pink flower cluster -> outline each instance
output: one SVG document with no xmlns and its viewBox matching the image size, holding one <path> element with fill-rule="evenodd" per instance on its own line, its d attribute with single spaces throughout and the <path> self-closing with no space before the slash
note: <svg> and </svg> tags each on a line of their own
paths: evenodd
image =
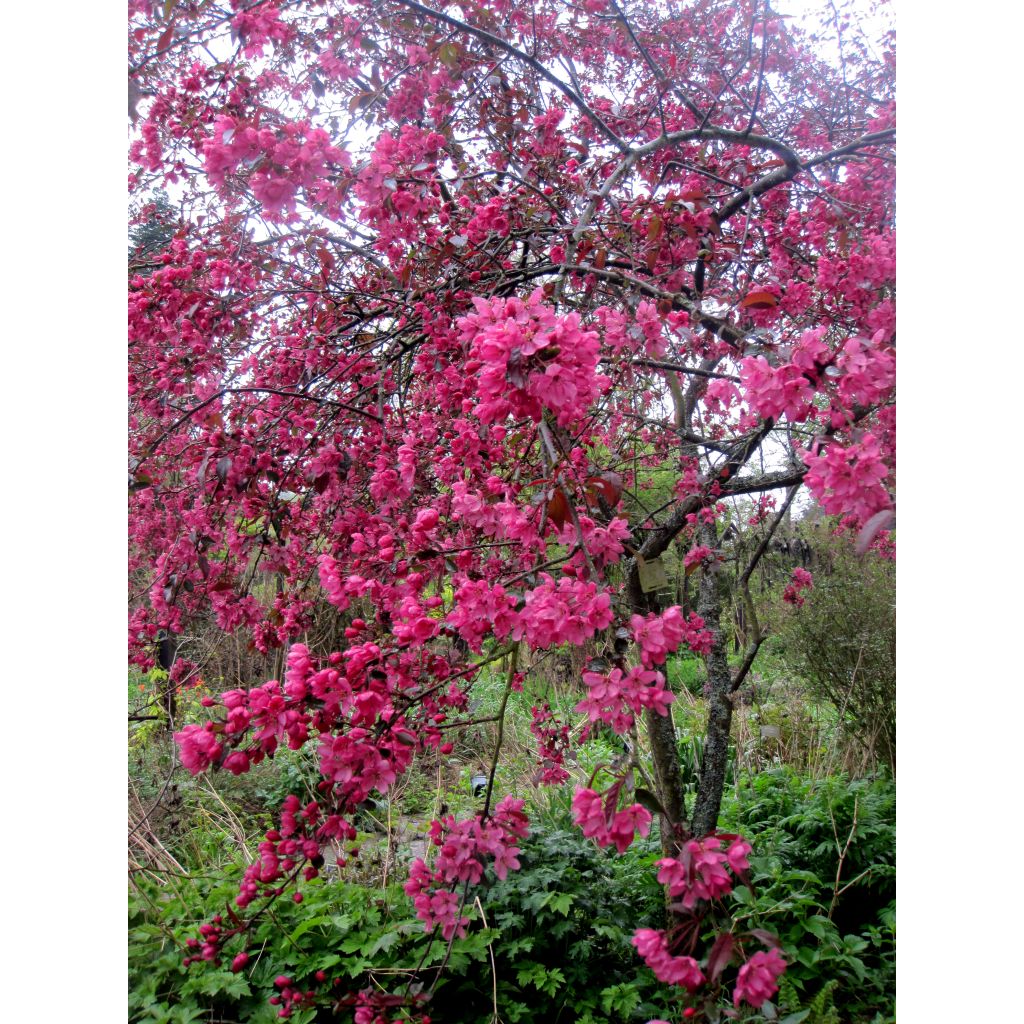
<svg viewBox="0 0 1024 1024">
<path fill-rule="evenodd" d="M 547 574 L 541 574 L 542 583 L 526 594 L 525 604 L 512 631 L 512 636 L 516 641 L 524 638 L 532 648 L 545 648 L 557 644 L 567 643 L 579 646 L 600 630 L 609 627 L 614 619 L 608 592 L 599 592 L 596 584 L 563 577 L 557 583 Z"/>
<path fill-rule="evenodd" d="M 834 441 L 830 443 L 824 453 L 806 453 L 803 458 L 809 468 L 805 482 L 827 513 L 834 514 L 849 514 L 864 523 L 874 514 L 891 506 L 892 500 L 884 484 L 890 472 L 882 457 L 880 441 L 875 435 L 867 434 L 863 440 L 844 448 Z"/>
<path fill-rule="evenodd" d="M 595 566 L 601 568 L 619 560 L 624 551 L 623 542 L 632 539 L 628 523 L 624 518 L 613 517 L 606 526 L 600 526 L 592 519 L 585 515 L 578 515 L 579 535 L 574 522 L 567 521 L 559 535 L 559 542 L 570 549 L 581 538 L 586 550 Z M 577 552 L 570 564 L 576 563 L 580 568 L 586 563 L 582 552 Z"/>
<path fill-rule="evenodd" d="M 663 716 L 668 714 L 668 707 L 675 699 L 675 695 L 666 688 L 664 676 L 657 671 L 635 667 L 626 672 L 616 667 L 606 674 L 588 671 L 583 673 L 583 679 L 588 688 L 588 695 L 575 706 L 575 712 L 587 714 L 590 722 L 601 721 L 606 723 L 618 734 L 623 734 L 632 727 L 635 715 L 648 707 Z"/>
<path fill-rule="evenodd" d="M 244 0 L 232 0 L 233 9 L 245 8 L 231 19 L 231 27 L 234 32 L 243 42 L 243 52 L 246 57 L 256 57 L 262 55 L 267 44 L 275 42 L 282 43 L 286 42 L 293 36 L 293 31 L 279 19 L 280 11 L 275 3 L 246 4 Z"/>
<path fill-rule="evenodd" d="M 810 572 L 798 567 L 793 570 L 790 582 L 785 589 L 783 595 L 783 601 L 801 608 L 805 599 L 801 595 L 802 591 L 813 587 L 813 577 Z"/>
<path fill-rule="evenodd" d="M 698 545 L 691 549 L 684 557 L 684 569 L 689 570 L 695 569 L 698 566 L 706 563 L 714 558 L 714 553 L 711 548 L 705 545 Z"/>
<path fill-rule="evenodd" d="M 515 597 L 499 585 L 491 585 L 483 580 L 471 580 L 463 583 L 454 593 L 454 607 L 445 621 L 456 629 L 474 652 L 480 653 L 482 640 L 491 630 L 500 639 L 507 635 L 518 622 L 519 617 L 515 610 Z"/>
<path fill-rule="evenodd" d="M 407 743 L 381 740 L 374 732 L 363 728 L 353 728 L 342 734 L 326 733 L 321 736 L 319 749 L 321 774 L 335 785 L 352 806 L 366 800 L 374 789 L 383 794 L 408 767 L 413 758 L 414 746 Z M 402 733 L 406 738 L 411 739 L 409 733 Z"/>
<path fill-rule="evenodd" d="M 776 500 L 771 494 L 759 496 L 755 507 L 752 514 L 748 519 L 748 525 L 754 526 L 762 524 L 767 521 L 770 511 L 776 507 Z"/>
<path fill-rule="evenodd" d="M 430 831 L 432 842 L 441 849 L 431 870 L 421 858 L 416 858 L 410 868 L 410 877 L 404 888 L 406 893 L 413 898 L 418 917 L 423 920 L 427 932 L 440 923 L 444 940 L 463 935 L 469 918 L 459 916 L 460 900 L 454 889 L 465 883 L 476 884 L 482 879 L 487 858 L 492 858 L 491 865 L 498 879 L 504 879 L 509 871 L 519 868 L 517 841 L 528 835 L 528 819 L 523 812 L 524 800 L 505 797 L 497 806 L 492 817 L 487 822 L 478 817 L 468 821 L 456 822 L 453 816 L 432 823 Z"/>
<path fill-rule="evenodd" d="M 890 396 L 895 385 L 895 357 L 890 349 L 883 347 L 885 332 L 880 330 L 875 333 L 870 342 L 861 338 L 851 338 L 844 345 L 835 364 L 842 372 L 838 385 L 839 395 L 849 409 L 855 404 L 867 407 L 880 403 Z"/>
<path fill-rule="evenodd" d="M 380 243 L 415 239 L 419 232 L 419 221 L 425 216 L 433 214 L 438 204 L 429 189 L 417 180 L 405 180 L 422 164 L 424 169 L 433 165 L 446 144 L 445 136 L 407 122 L 396 134 L 382 132 L 376 142 L 368 164 L 359 171 L 354 191 L 363 204 L 361 219 L 375 226 L 380 234 Z"/>
<path fill-rule="evenodd" d="M 643 300 L 637 305 L 636 316 L 636 323 L 643 335 L 648 353 L 655 358 L 664 358 L 667 352 L 667 348 L 663 333 L 663 325 L 655 304 L 648 300 Z"/>
<path fill-rule="evenodd" d="M 637 929 L 631 942 L 658 979 L 666 983 L 684 987 L 692 994 L 706 981 L 697 961 L 689 956 L 673 956 L 669 952 L 664 931 L 651 929 Z"/>
<path fill-rule="evenodd" d="M 261 888 L 272 891 L 285 875 L 297 870 L 306 861 L 311 862 L 302 871 L 307 881 L 317 876 L 321 845 L 320 838 L 327 838 L 327 833 L 336 838 L 355 839 L 355 829 L 347 822 L 335 815 L 322 823 L 320 807 L 314 800 L 303 806 L 298 797 L 291 795 L 285 799 L 282 808 L 280 829 L 268 829 L 264 841 L 258 845 L 258 857 L 246 868 L 235 903 L 242 909 L 258 897 Z"/>
<path fill-rule="evenodd" d="M 786 969 L 787 965 L 778 950 L 774 948 L 766 952 L 760 951 L 756 953 L 740 968 L 733 996 L 734 1006 L 738 1007 L 741 1001 L 745 1001 L 755 1008 L 760 1008 L 764 1002 L 771 998 L 778 990 L 777 980 Z"/>
<path fill-rule="evenodd" d="M 536 289 L 525 303 L 517 297 L 487 299 L 473 297 L 476 312 L 459 318 L 460 340 L 469 346 L 470 358 L 466 365 L 467 372 L 480 371 L 476 390 L 481 400 L 475 412 L 484 423 L 496 422 L 510 415 L 541 421 L 543 407 L 555 413 L 559 424 L 566 427 L 581 418 L 609 381 L 597 372 L 600 350 L 598 333 L 581 328 L 578 313 L 559 316 L 544 301 L 543 290 Z"/>
<path fill-rule="evenodd" d="M 673 956 L 669 951 L 666 935 L 663 930 L 637 929 L 631 942 L 659 980 L 686 988 L 692 995 L 706 980 L 697 961 L 690 956 Z M 777 980 L 786 969 L 786 963 L 778 950 L 773 948 L 766 952 L 759 951 L 740 967 L 732 998 L 735 1008 L 743 1001 L 758 1009 L 778 991 Z"/>
<path fill-rule="evenodd" d="M 223 185 L 227 175 L 244 166 L 254 166 L 249 182 L 254 195 L 263 206 L 264 214 L 272 218 L 294 213 L 299 188 L 306 189 L 307 199 L 314 200 L 326 186 L 335 166 L 347 167 L 350 163 L 348 155 L 333 145 L 327 132 L 306 122 L 287 122 L 277 130 L 245 123 L 229 115 L 219 115 L 214 122 L 214 136 L 203 145 L 207 177 L 213 185 Z"/>
<path fill-rule="evenodd" d="M 740 364 L 740 374 L 748 405 L 762 417 L 776 419 L 785 413 L 789 421 L 794 423 L 806 420 L 810 412 L 814 391 L 803 370 L 790 362 L 774 369 L 763 355 L 743 359 Z"/>
<path fill-rule="evenodd" d="M 641 804 L 635 803 L 621 810 L 614 810 L 614 803 L 620 787 L 614 786 L 604 801 L 601 795 L 589 788 L 577 789 L 572 802 L 575 823 L 581 827 L 584 836 L 595 839 L 600 847 L 614 846 L 621 855 L 631 844 L 637 832 L 644 837 L 649 833 L 652 816 Z"/>
<path fill-rule="evenodd" d="M 212 730 L 212 723 L 207 723 L 206 726 L 192 724 L 184 727 L 181 731 L 174 733 L 173 739 L 179 745 L 181 761 L 191 774 L 195 775 L 218 763 L 223 752 L 223 747 Z"/>
<path fill-rule="evenodd" d="M 713 835 L 701 839 L 690 839 L 676 858 L 663 858 L 657 862 L 659 882 L 667 886 L 672 899 L 680 899 L 683 909 L 691 910 L 698 900 L 709 901 L 719 899 L 733 890 L 733 881 L 727 869 L 740 876 L 750 868 L 746 858 L 752 848 L 744 840 L 736 838 L 724 853 L 722 849 L 722 841 Z"/>
<path fill-rule="evenodd" d="M 501 237 L 508 236 L 510 229 L 508 218 L 504 210 L 503 198 L 499 196 L 494 196 L 485 203 L 475 207 L 473 216 L 465 227 L 466 235 L 471 243 L 475 245 L 486 240 L 487 236 L 492 232 Z"/>
<path fill-rule="evenodd" d="M 672 606 L 659 615 L 652 613 L 647 616 L 633 615 L 630 621 L 635 642 L 640 646 L 642 663 L 648 667 L 664 663 L 666 657 L 684 643 L 694 652 L 703 654 L 709 651 L 713 642 L 713 634 L 704 628 L 704 620 L 693 612 L 685 619 L 679 606 Z"/>
</svg>

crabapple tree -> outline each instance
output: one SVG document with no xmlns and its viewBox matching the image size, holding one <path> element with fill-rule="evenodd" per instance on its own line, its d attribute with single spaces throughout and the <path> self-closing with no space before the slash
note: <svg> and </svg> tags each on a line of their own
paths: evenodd
<svg viewBox="0 0 1024 1024">
<path fill-rule="evenodd" d="M 372 792 L 385 793 L 421 751 L 444 749 L 485 666 L 503 665 L 507 690 L 521 686 L 533 653 L 568 645 L 584 650 L 579 721 L 631 738 L 633 756 L 574 792 L 573 813 L 586 836 L 622 851 L 657 818 L 671 927 L 635 933 L 638 955 L 692 1007 L 717 998 L 731 975 L 730 1005 L 762 1005 L 786 964 L 768 935 L 721 928 L 711 949 L 702 949 L 700 920 L 718 921 L 734 882 L 746 880 L 748 843 L 716 834 L 734 695 L 761 643 L 755 628 L 738 670 L 726 663 L 719 574 L 723 501 L 751 495 L 763 536 L 741 578 L 744 584 L 801 487 L 872 546 L 889 542 L 895 492 L 894 63 L 891 34 L 870 40 L 842 4 L 821 30 L 802 30 L 762 0 L 434 0 L 129 0 L 130 188 L 141 225 L 160 215 L 167 244 L 136 250 L 129 269 L 131 659 L 148 667 L 164 641 L 202 619 L 279 657 L 280 677 L 207 698 L 209 721 L 176 732 L 185 767 L 242 774 L 283 745 L 316 747 L 323 777 L 316 802 L 287 801 L 246 874 L 229 920 L 203 926 L 187 959 L 244 962 L 248 924 L 276 897 L 318 874 L 324 843 L 353 836 L 352 813 Z M 467 894 L 489 871 L 504 878 L 529 827 L 522 801 L 493 794 L 493 769 L 480 815 L 433 822 L 433 858 L 415 861 L 406 887 L 426 928 L 449 942 L 469 925 Z M 705 657 L 711 694 L 703 763 L 693 807 L 684 799 L 665 659 L 683 647 Z M 534 709 L 541 785 L 566 785 L 570 730 L 545 707 Z M 664 600 L 662 555 L 676 545 L 699 585 L 694 611 Z M 357 997 L 357 1022 L 419 1011 L 369 989 Z M 330 997 L 288 978 L 276 997 L 283 1013 Z M 302 640 L 326 605 L 337 619 L 337 643 L 320 650 Z M 669 500 L 650 507 L 644 482 L 670 468 Z M 812 579 L 801 569 L 785 599 L 796 603 Z"/>
</svg>

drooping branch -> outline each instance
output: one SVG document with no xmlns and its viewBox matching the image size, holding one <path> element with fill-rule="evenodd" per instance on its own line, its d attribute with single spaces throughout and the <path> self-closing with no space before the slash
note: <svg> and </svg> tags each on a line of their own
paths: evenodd
<svg viewBox="0 0 1024 1024">
<path fill-rule="evenodd" d="M 777 512 L 744 570 L 738 579 L 737 586 L 740 590 L 753 626 L 753 635 L 747 646 L 742 663 L 733 674 L 732 685 L 733 693 L 740 688 L 750 670 L 764 638 L 749 587 L 750 576 L 768 549 L 772 538 L 785 517 L 801 485 L 796 483 L 790 489 L 781 507 Z"/>
<path fill-rule="evenodd" d="M 541 62 L 500 37 L 480 28 L 412 0 L 395 0 L 395 2 L 418 12 L 429 19 L 444 23 L 469 34 L 489 45 L 499 48 L 529 67 L 569 99 L 609 142 L 622 152 L 629 152 L 629 147 L 600 117 L 575 90 L 549 71 Z"/>
</svg>

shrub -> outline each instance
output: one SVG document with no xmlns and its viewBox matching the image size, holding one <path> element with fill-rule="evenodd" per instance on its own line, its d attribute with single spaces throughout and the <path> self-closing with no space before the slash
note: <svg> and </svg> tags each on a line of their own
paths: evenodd
<svg viewBox="0 0 1024 1024">
<path fill-rule="evenodd" d="M 806 592 L 805 604 L 784 617 L 779 644 L 790 667 L 805 679 L 814 697 L 834 705 L 846 730 L 863 744 L 869 756 L 878 758 L 895 770 L 895 683 L 896 677 L 895 564 L 870 553 L 859 559 L 849 539 L 829 536 L 821 529 L 811 545 L 816 553 L 813 589 Z"/>
<path fill-rule="evenodd" d="M 895 966 L 895 786 L 889 777 L 853 780 L 841 776 L 815 781 L 780 768 L 757 775 L 723 806 L 723 826 L 745 832 L 755 849 L 751 859 L 755 896 L 741 894 L 755 914 L 780 937 L 790 967 L 777 1002 L 781 1012 L 800 1012 L 820 997 L 819 1015 L 824 1021 L 833 1003 L 844 1022 L 889 1021 L 893 1013 Z M 829 982 L 835 983 L 824 997 L 823 988 Z M 809 1015 L 804 1024 L 815 1024 Z"/>
</svg>

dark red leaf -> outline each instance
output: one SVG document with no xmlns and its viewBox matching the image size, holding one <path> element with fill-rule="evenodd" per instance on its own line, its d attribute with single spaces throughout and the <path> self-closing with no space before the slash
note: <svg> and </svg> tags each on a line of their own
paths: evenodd
<svg viewBox="0 0 1024 1024">
<path fill-rule="evenodd" d="M 224 456 L 216 463 L 216 473 L 218 481 L 222 484 L 226 481 L 227 477 L 230 472 L 232 464 L 232 459 L 228 456 Z"/>
<path fill-rule="evenodd" d="M 775 948 L 779 946 L 779 938 L 773 933 L 763 929 L 752 929 L 749 934 L 758 940 L 768 947 Z"/>
<path fill-rule="evenodd" d="M 556 526 L 559 530 L 564 526 L 570 515 L 570 511 L 568 503 L 564 495 L 560 489 L 556 489 L 547 506 L 547 513 L 548 517 Z"/>
<path fill-rule="evenodd" d="M 748 294 L 740 303 L 740 308 L 751 309 L 766 309 L 775 307 L 778 303 L 778 298 L 772 293 L 765 291 L 756 291 Z"/>
<path fill-rule="evenodd" d="M 335 265 L 334 257 L 328 249 L 321 247 L 316 249 L 316 253 L 322 266 L 322 271 L 325 278 L 333 269 Z"/>
<path fill-rule="evenodd" d="M 521 349 L 517 348 L 513 348 L 509 356 L 507 364 L 506 377 L 511 384 L 518 388 L 524 388 L 526 384 L 525 361 Z"/>
<path fill-rule="evenodd" d="M 606 794 L 604 806 L 604 811 L 607 824 L 610 826 L 618 807 L 619 795 L 623 785 L 623 781 L 621 779 L 611 786 Z"/>
<path fill-rule="evenodd" d="M 172 21 L 167 27 L 158 39 L 157 46 L 158 51 L 163 50 L 169 46 L 173 38 L 174 33 L 175 23 Z"/>
<path fill-rule="evenodd" d="M 600 492 L 610 506 L 615 506 L 621 497 L 623 482 L 621 476 L 613 471 L 604 471 L 596 478 L 591 478 L 591 482 Z"/>
<path fill-rule="evenodd" d="M 726 932 L 719 935 L 709 955 L 707 963 L 707 973 L 709 982 L 714 983 L 731 960 L 734 952 L 735 944 L 732 933 Z"/>
</svg>

